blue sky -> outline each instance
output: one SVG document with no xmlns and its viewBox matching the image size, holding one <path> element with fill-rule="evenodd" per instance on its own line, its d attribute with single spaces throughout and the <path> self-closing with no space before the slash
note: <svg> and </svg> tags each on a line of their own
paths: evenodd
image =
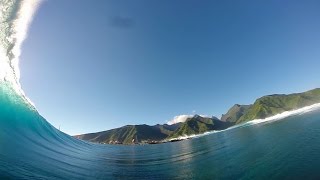
<svg viewBox="0 0 320 180">
<path fill-rule="evenodd" d="M 219 116 L 235 103 L 246 104 L 253 103 L 256 98 L 267 94 L 300 92 L 320 86 L 320 10 L 320 1 L 256 1 L 217 1 L 173 0 L 151 1 L 147 0 L 127 1 L 122 0 L 78 1 L 53 0 L 44 2 L 39 9 L 29 30 L 29 36 L 23 46 L 20 66 L 22 86 L 28 96 L 35 104 L 40 113 L 51 123 L 57 127 L 61 126 L 61 130 L 72 135 L 82 133 L 99 131 L 118 127 L 128 124 L 151 124 L 164 123 L 180 114 L 202 114 Z"/>
</svg>

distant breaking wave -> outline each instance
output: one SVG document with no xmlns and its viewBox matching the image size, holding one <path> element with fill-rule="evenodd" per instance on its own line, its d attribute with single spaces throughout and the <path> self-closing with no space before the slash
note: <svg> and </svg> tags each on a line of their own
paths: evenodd
<svg viewBox="0 0 320 180">
<path fill-rule="evenodd" d="M 318 110 L 320 110 L 320 103 L 316 103 L 318 104 L 315 104 L 298 109 L 290 111 L 286 111 L 276 115 L 263 119 L 257 119 L 249 121 L 248 122 L 236 125 L 223 130 L 217 130 L 206 132 L 202 134 L 200 134 L 186 135 L 175 138 L 170 139 L 169 141 L 172 140 L 182 140 L 192 138 L 196 138 L 208 135 L 225 131 L 237 128 L 240 128 L 258 124 L 266 123 L 270 123 L 276 121 L 281 120 L 288 117 L 297 115 L 301 115 L 306 113 Z"/>
</svg>

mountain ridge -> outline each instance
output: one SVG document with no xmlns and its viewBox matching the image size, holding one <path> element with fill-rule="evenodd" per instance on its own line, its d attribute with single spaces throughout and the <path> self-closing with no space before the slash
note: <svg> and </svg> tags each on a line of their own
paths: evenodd
<svg viewBox="0 0 320 180">
<path fill-rule="evenodd" d="M 297 109 L 314 104 L 320 103 L 320 88 L 316 88 L 302 93 L 282 94 L 275 94 L 263 96 L 255 100 L 254 104 L 246 105 L 235 104 L 226 113 L 221 116 L 221 120 L 213 116 L 211 117 L 204 117 L 197 115 L 188 118 L 183 122 L 170 125 L 166 124 L 159 124 L 152 126 L 144 124 L 138 125 L 127 125 L 122 127 L 100 132 L 77 135 L 75 137 L 84 140 L 98 143 L 113 144 L 119 144 L 156 143 L 167 141 L 171 139 L 176 139 L 182 136 L 187 136 L 205 133 L 206 132 L 216 130 L 222 130 L 237 124 L 244 123 L 256 119 L 263 119 L 283 112 Z"/>
</svg>

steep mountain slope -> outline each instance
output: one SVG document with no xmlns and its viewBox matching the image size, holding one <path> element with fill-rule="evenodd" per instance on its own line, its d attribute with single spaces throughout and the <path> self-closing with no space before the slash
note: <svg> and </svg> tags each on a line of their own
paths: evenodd
<svg viewBox="0 0 320 180">
<path fill-rule="evenodd" d="M 235 104 L 234 106 L 229 109 L 227 113 L 222 115 L 221 120 L 222 121 L 224 121 L 234 123 L 238 120 L 245 114 L 247 113 L 249 109 L 252 105 L 243 105 Z"/>
<path fill-rule="evenodd" d="M 93 142 L 104 143 L 115 144 L 113 143 L 127 144 L 140 143 L 144 141 L 159 141 L 164 139 L 180 126 L 180 124 L 168 125 L 164 124 L 166 125 L 157 125 L 153 126 L 145 125 L 129 125 L 114 129 L 113 129 L 106 131 L 94 133 L 80 135 L 76 136 L 77 138 Z"/>
<path fill-rule="evenodd" d="M 241 105 L 237 104 L 230 108 L 228 112 L 222 116 L 221 120 L 215 117 L 203 117 L 196 115 L 181 123 L 170 125 L 165 124 L 161 125 L 158 124 L 154 126 L 144 125 L 129 125 L 106 131 L 75 136 L 77 138 L 93 142 L 104 143 L 111 143 L 130 144 L 146 142 L 160 141 L 166 139 L 175 138 L 186 135 L 200 134 L 208 131 L 225 129 L 235 124 L 243 123 L 255 119 L 261 119 L 287 111 L 297 109 L 320 102 L 320 88 L 305 92 L 286 95 L 284 94 L 277 94 L 264 96 L 256 100 L 253 105 Z"/>
<path fill-rule="evenodd" d="M 167 125 L 169 124 L 164 124 L 162 125 L 158 124 L 153 127 L 158 128 L 159 128 L 159 129 L 162 133 L 167 135 L 167 136 L 171 135 L 174 131 L 180 127 L 182 123 L 175 123 L 177 124 Z"/>
<path fill-rule="evenodd" d="M 180 136 L 198 134 L 200 134 L 208 131 L 225 129 L 229 127 L 231 124 L 231 123 L 220 121 L 218 118 L 214 117 L 210 118 L 206 117 L 202 117 L 197 115 L 193 116 L 195 117 L 189 118 L 183 123 L 181 125 L 176 131 L 167 138 L 176 138 Z"/>
<path fill-rule="evenodd" d="M 278 94 L 265 96 L 258 99 L 255 102 L 247 111 L 247 112 L 236 121 L 236 124 L 242 123 L 248 121 L 255 119 L 259 119 L 269 117 L 283 112 L 300 108 L 320 102 L 320 88 L 318 88 L 302 93 L 298 93 L 286 95 L 284 94 Z"/>
<path fill-rule="evenodd" d="M 98 143 L 119 144 L 131 144 L 138 143 L 159 141 L 164 140 L 168 138 L 175 138 L 180 136 L 187 135 L 200 134 L 208 131 L 224 129 L 230 126 L 231 123 L 221 121 L 215 117 L 210 118 L 206 117 L 202 117 L 196 114 L 194 117 L 188 119 L 184 122 L 171 125 L 166 124 L 162 125 L 158 124 L 154 126 L 142 125 L 129 125 L 114 129 L 106 131 L 94 133 L 80 135 L 74 136 L 80 139 Z"/>
</svg>

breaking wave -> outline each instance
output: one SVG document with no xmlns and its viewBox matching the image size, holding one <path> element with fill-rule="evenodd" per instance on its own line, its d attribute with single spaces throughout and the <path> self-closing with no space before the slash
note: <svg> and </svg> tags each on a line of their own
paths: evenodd
<svg viewBox="0 0 320 180">
<path fill-rule="evenodd" d="M 249 121 L 248 122 L 236 125 L 223 130 L 216 130 L 208 132 L 206 132 L 202 134 L 186 135 L 175 138 L 169 139 L 172 140 L 181 140 L 193 138 L 196 138 L 208 135 L 215 133 L 217 133 L 233 129 L 245 127 L 254 125 L 259 124 L 265 123 L 269 123 L 280 120 L 284 119 L 291 116 L 302 115 L 306 113 L 318 110 L 320 110 L 320 103 L 316 103 L 318 104 L 315 104 L 298 109 L 289 111 L 286 111 L 281 113 L 267 118 L 261 119 L 257 119 Z"/>
</svg>

